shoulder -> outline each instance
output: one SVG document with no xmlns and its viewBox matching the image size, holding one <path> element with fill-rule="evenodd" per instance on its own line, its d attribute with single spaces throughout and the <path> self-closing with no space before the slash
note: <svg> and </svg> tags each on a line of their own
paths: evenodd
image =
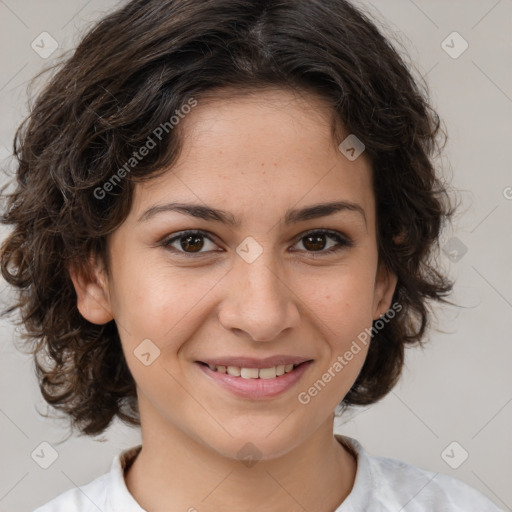
<svg viewBox="0 0 512 512">
<path fill-rule="evenodd" d="M 98 512 L 98 510 L 107 510 L 107 493 L 110 482 L 110 475 L 107 473 L 97 478 L 84 486 L 72 488 L 62 493 L 50 501 L 34 510 L 33 512 Z"/>
<path fill-rule="evenodd" d="M 132 462 L 141 449 L 141 444 L 127 449 L 116 455 L 113 459 L 110 471 L 102 475 L 85 485 L 67 490 L 50 501 L 36 509 L 32 512 L 99 512 L 116 512 L 121 510 L 125 512 L 144 512 L 131 495 L 126 486 L 123 474 L 126 467 Z"/>
<path fill-rule="evenodd" d="M 408 502 L 411 509 L 420 511 L 435 510 L 439 512 L 469 512 L 473 511 L 500 512 L 499 508 L 480 492 L 467 484 L 451 476 L 426 470 L 397 460 L 384 457 L 375 457 L 369 456 L 372 472 L 375 476 L 382 496 L 389 497 L 390 501 L 397 501 L 402 508 Z"/>
<path fill-rule="evenodd" d="M 365 493 L 365 504 L 369 510 L 376 510 L 384 512 L 404 509 L 416 512 L 434 511 L 439 512 L 504 512 L 482 493 L 465 483 L 451 476 L 426 470 L 395 459 L 369 455 L 364 449 L 359 442 L 354 439 L 340 436 L 348 442 L 357 454 L 358 462 L 358 468 L 353 489 L 354 499 L 359 499 L 357 495 Z M 368 493 L 368 488 L 373 489 Z"/>
</svg>

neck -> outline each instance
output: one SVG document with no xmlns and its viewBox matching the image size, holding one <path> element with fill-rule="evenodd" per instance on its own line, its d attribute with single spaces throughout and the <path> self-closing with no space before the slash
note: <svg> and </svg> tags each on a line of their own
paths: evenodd
<svg viewBox="0 0 512 512">
<path fill-rule="evenodd" d="M 253 464 L 244 464 L 240 461 L 226 458 L 180 431 L 160 431 L 152 428 L 150 435 L 142 429 L 142 449 L 135 461 L 126 472 L 125 479 L 129 491 L 143 508 L 152 512 L 168 510 L 171 503 L 174 510 L 210 512 L 221 510 L 229 512 L 263 511 L 268 512 L 287 510 L 291 512 L 309 510 L 331 512 L 339 506 L 350 492 L 354 482 L 356 470 L 356 460 L 333 436 L 333 417 L 331 417 L 307 440 L 284 455 L 270 460 L 260 460 Z"/>
</svg>

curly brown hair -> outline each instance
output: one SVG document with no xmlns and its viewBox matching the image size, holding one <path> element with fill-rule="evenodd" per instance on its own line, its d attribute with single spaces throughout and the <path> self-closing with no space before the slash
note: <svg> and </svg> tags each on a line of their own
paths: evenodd
<svg viewBox="0 0 512 512">
<path fill-rule="evenodd" d="M 343 126 L 362 141 L 371 161 L 377 210 L 377 238 L 379 258 L 398 278 L 393 300 L 402 306 L 392 320 L 374 334 L 362 371 L 340 406 L 373 404 L 391 391 L 401 373 L 406 345 L 422 344 L 432 313 L 428 300 L 445 301 L 453 285 L 435 263 L 441 229 L 455 211 L 445 181 L 436 173 L 435 158 L 446 142 L 446 133 L 431 103 L 424 80 L 414 79 L 408 65 L 368 15 L 344 0 L 133 0 L 100 20 L 85 36 L 72 55 L 60 64 L 16 133 L 13 146 L 17 164 L 15 189 L 6 195 L 2 222 L 13 226 L 1 249 L 1 273 L 17 290 L 16 301 L 3 314 L 18 310 L 44 399 L 71 420 L 70 424 L 86 436 L 102 433 L 116 416 L 130 425 L 140 425 L 135 383 L 127 366 L 115 321 L 99 326 L 86 321 L 78 311 L 76 294 L 68 271 L 72 263 L 88 275 L 90 256 L 100 256 L 109 272 L 106 239 L 123 221 L 129 213 L 135 184 L 159 175 L 177 159 L 184 136 L 179 125 L 163 134 L 162 141 L 100 200 L 97 192 L 163 122 L 167 122 L 191 97 L 197 98 L 230 88 L 238 94 L 273 86 L 316 94 L 330 105 L 333 116 L 333 137 L 339 136 L 338 127 Z"/>
</svg>

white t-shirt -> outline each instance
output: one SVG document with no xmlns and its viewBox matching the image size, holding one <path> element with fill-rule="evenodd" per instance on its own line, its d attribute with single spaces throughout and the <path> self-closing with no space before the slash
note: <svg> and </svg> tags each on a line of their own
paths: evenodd
<svg viewBox="0 0 512 512">
<path fill-rule="evenodd" d="M 357 440 L 346 436 L 335 434 L 336 438 L 351 449 L 357 457 L 357 470 L 354 484 L 351 492 L 335 512 L 504 512 L 477 490 L 453 477 L 425 470 L 394 459 L 369 455 Z M 126 487 L 124 476 L 124 468 L 140 452 L 141 444 L 123 451 L 114 458 L 110 471 L 82 487 L 69 489 L 33 512 L 125 512 L 146 512 L 135 500 Z"/>
</svg>

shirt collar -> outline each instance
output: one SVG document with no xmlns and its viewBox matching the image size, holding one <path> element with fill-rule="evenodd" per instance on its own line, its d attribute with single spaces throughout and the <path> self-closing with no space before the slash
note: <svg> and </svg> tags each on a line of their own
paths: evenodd
<svg viewBox="0 0 512 512">
<path fill-rule="evenodd" d="M 120 510 L 124 512 L 146 512 L 135 500 L 128 490 L 124 477 L 125 470 L 134 460 L 142 448 L 142 445 L 137 445 L 123 451 L 114 457 L 111 468 L 110 473 L 108 504 L 108 512 L 116 512 Z"/>
<path fill-rule="evenodd" d="M 349 494 L 340 506 L 334 512 L 356 512 L 369 509 L 370 497 L 375 488 L 375 483 L 372 474 L 369 457 L 363 447 L 356 439 L 339 434 L 334 434 L 335 438 L 351 452 L 356 456 L 357 466 L 355 480 L 353 486 Z"/>
</svg>

